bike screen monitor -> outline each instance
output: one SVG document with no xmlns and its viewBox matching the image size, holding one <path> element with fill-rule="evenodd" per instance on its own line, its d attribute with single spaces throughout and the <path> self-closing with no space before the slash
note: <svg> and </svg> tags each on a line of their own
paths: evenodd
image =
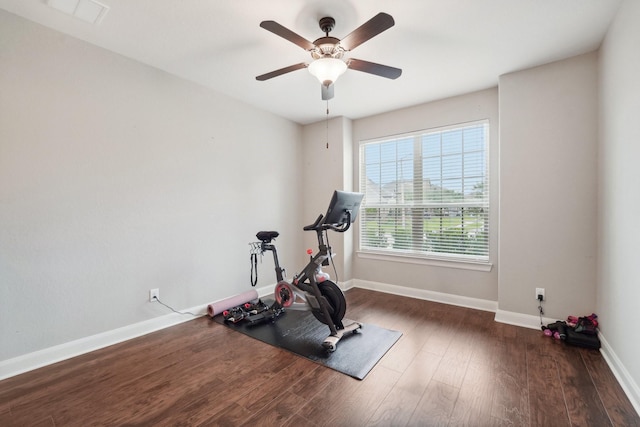
<svg viewBox="0 0 640 427">
<path fill-rule="evenodd" d="M 365 194 L 360 193 L 348 192 L 336 190 L 333 194 L 330 204 L 324 219 L 324 224 L 338 225 L 347 223 L 349 217 L 348 212 L 350 213 L 350 222 L 355 222 L 361 202 Z"/>
</svg>

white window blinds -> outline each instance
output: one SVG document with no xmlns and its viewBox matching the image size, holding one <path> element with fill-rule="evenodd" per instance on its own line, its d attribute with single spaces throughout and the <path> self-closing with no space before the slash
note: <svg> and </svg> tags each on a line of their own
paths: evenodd
<svg viewBox="0 0 640 427">
<path fill-rule="evenodd" d="M 488 121 L 469 124 L 423 131 L 380 140 L 363 142 L 360 147 L 360 191 L 365 193 L 360 216 L 360 250 L 366 251 L 479 261 L 488 261 L 489 249 Z"/>
</svg>

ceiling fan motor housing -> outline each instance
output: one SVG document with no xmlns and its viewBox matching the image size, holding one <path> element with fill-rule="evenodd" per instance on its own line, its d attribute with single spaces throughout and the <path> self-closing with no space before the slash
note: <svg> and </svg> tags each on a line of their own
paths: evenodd
<svg viewBox="0 0 640 427">
<path fill-rule="evenodd" d="M 324 17 L 319 20 L 319 26 L 324 33 L 325 31 L 325 37 L 321 37 L 314 41 L 315 48 L 311 52 L 313 59 L 326 58 L 335 58 L 339 59 L 343 56 L 344 50 L 339 45 L 341 39 L 329 36 L 329 32 L 331 32 L 335 25 L 335 19 L 331 17 Z"/>
<path fill-rule="evenodd" d="M 344 50 L 339 45 L 340 40 L 334 37 L 327 36 L 315 40 L 313 44 L 316 46 L 311 52 L 313 59 L 317 59 L 325 57 L 340 58 L 343 56 Z"/>
</svg>

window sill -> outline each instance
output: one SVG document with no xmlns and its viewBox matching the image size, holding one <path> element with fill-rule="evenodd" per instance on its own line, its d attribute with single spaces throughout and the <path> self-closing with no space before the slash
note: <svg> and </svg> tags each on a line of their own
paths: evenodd
<svg viewBox="0 0 640 427">
<path fill-rule="evenodd" d="M 357 251 L 358 258 L 395 262 L 415 264 L 426 265 L 438 267 L 451 268 L 477 271 L 490 272 L 494 264 L 489 262 L 456 260 L 447 259 L 443 258 L 441 259 L 430 257 L 431 258 L 415 256 L 404 254 L 393 254 L 368 251 Z"/>
</svg>

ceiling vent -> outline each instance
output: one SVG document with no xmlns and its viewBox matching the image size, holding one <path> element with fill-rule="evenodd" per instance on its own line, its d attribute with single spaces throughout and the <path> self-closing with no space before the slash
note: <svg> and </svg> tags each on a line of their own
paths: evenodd
<svg viewBox="0 0 640 427">
<path fill-rule="evenodd" d="M 109 10 L 109 7 L 103 4 L 93 0 L 48 0 L 47 2 L 49 6 L 64 13 L 93 24 L 99 24 Z"/>
</svg>

